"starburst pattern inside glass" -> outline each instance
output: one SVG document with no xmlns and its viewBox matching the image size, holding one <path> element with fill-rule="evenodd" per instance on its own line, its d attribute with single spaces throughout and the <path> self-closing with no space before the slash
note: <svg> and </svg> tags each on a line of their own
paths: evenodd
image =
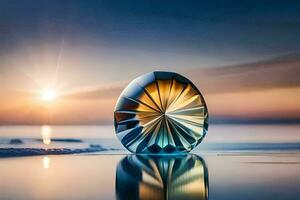
<svg viewBox="0 0 300 200">
<path fill-rule="evenodd" d="M 194 86 L 192 82 L 177 73 L 169 72 L 153 72 L 141 76 L 131 82 L 124 90 L 120 96 L 117 103 L 114 114 L 115 124 L 115 129 L 118 137 L 124 146 L 131 152 L 144 153 L 159 153 L 182 152 L 187 152 L 193 149 L 196 145 L 200 143 L 207 131 L 208 125 L 208 111 L 204 99 L 198 89 Z"/>
<path fill-rule="evenodd" d="M 116 191 L 117 199 L 123 200 L 124 199 L 138 200 L 145 199 L 153 199 L 158 200 L 162 199 L 166 200 L 170 199 L 195 200 L 207 200 L 209 191 L 208 186 L 208 171 L 204 161 L 200 157 L 193 155 L 180 156 L 176 155 L 177 156 L 141 155 L 131 155 L 126 157 L 118 164 L 116 174 Z"/>
</svg>

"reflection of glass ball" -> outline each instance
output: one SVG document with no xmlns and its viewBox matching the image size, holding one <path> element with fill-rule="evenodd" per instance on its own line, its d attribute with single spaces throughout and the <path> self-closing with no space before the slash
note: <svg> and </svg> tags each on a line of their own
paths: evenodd
<svg viewBox="0 0 300 200">
<path fill-rule="evenodd" d="M 201 142 L 207 131 L 208 125 L 208 111 L 204 99 L 199 91 L 192 82 L 177 73 L 169 72 L 153 72 L 141 76 L 132 81 L 124 90 L 120 96 L 117 103 L 114 114 L 115 124 L 115 129 L 118 137 L 124 146 L 131 152 L 144 153 L 157 153 L 186 152 L 191 151 L 195 146 Z"/>
<path fill-rule="evenodd" d="M 161 155 L 131 155 L 126 157 L 118 163 L 116 174 L 116 195 L 119 200 L 125 199 L 138 200 L 146 199 L 149 200 L 153 199 L 158 200 L 162 199 L 195 200 L 193 199 L 202 200 L 208 200 L 208 172 L 204 160 L 197 156 L 193 155 L 159 156 Z"/>
</svg>

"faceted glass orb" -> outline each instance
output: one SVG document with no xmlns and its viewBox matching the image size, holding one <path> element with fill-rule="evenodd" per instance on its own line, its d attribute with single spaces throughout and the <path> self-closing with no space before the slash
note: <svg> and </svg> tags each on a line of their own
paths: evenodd
<svg viewBox="0 0 300 200">
<path fill-rule="evenodd" d="M 209 181 L 208 170 L 204 161 L 200 157 L 193 155 L 172 155 L 168 156 L 162 155 L 143 155 L 130 155 L 121 160 L 117 166 L 115 186 L 117 199 L 122 200 L 128 199 L 133 200 L 145 200 L 143 199 L 164 200 L 172 199 L 181 200 L 207 200 L 209 195 Z"/>
<path fill-rule="evenodd" d="M 190 152 L 195 146 L 201 142 L 207 131 L 208 127 L 208 113 L 205 101 L 201 94 L 192 82 L 177 73 L 169 72 L 153 72 L 141 76 L 132 81 L 124 90 L 120 96 L 116 105 L 114 116 L 116 133 L 121 142 L 129 151 L 139 153 L 160 153 L 183 152 Z"/>
</svg>

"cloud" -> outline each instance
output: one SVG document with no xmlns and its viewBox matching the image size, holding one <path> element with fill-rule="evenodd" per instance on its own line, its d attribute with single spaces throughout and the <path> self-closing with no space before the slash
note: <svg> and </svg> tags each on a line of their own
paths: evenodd
<svg viewBox="0 0 300 200">
<path fill-rule="evenodd" d="M 96 87 L 90 88 L 76 89 L 76 90 L 62 96 L 65 98 L 68 99 L 75 99 L 79 100 L 90 99 L 109 99 L 118 97 L 124 87 L 126 86 L 127 82 L 122 84 L 117 84 L 112 86 L 106 87 Z"/>
<path fill-rule="evenodd" d="M 206 94 L 219 93 L 223 93 L 247 91 L 255 91 L 272 89 L 277 88 L 291 88 L 300 87 L 300 54 L 290 54 L 284 56 L 274 57 L 267 60 L 256 62 L 237 65 L 201 69 L 197 69 L 180 71 L 179 72 L 194 82 L 199 89 Z M 94 99 L 117 98 L 121 92 L 130 81 L 130 80 L 107 87 L 100 87 L 88 88 L 76 91 L 66 96 L 67 98 L 80 99 Z"/>
<path fill-rule="evenodd" d="M 193 81 L 204 95 L 208 106 L 212 122 L 221 123 L 261 123 L 291 123 L 298 123 L 300 118 L 300 94 L 300 56 L 297 54 L 288 54 L 290 55 L 280 56 L 257 62 L 237 65 L 205 69 L 196 69 L 180 72 Z M 116 100 L 127 83 L 123 83 L 105 88 L 97 88 L 72 94 L 67 98 L 73 98 L 78 100 L 87 99 L 99 100 L 112 99 Z"/>
<path fill-rule="evenodd" d="M 226 92 L 249 91 L 263 90 L 275 88 L 281 88 L 300 87 L 300 54 L 290 54 L 284 56 L 276 57 L 266 60 L 251 63 L 207 69 L 202 70 L 200 69 L 191 70 L 183 73 L 188 77 L 195 82 L 198 87 L 208 93 L 222 93 Z"/>
<path fill-rule="evenodd" d="M 183 71 L 179 72 L 194 82 L 203 94 L 207 103 L 210 116 L 211 122 L 216 123 L 299 123 L 300 119 L 300 57 L 296 54 L 285 55 L 287 56 L 275 57 L 271 59 L 253 63 L 205 69 L 196 69 Z M 2 107 L 0 111 L 0 120 L 1 124 L 37 124 L 46 122 L 52 124 L 112 124 L 113 120 L 113 110 L 117 99 L 122 91 L 130 81 L 118 82 L 111 85 L 99 86 L 80 88 L 65 92 L 54 104 L 47 107 L 43 106 L 43 102 L 34 102 L 29 98 L 32 94 L 16 94 L 12 102 L 9 97 L 6 101 L 2 100 Z"/>
</svg>

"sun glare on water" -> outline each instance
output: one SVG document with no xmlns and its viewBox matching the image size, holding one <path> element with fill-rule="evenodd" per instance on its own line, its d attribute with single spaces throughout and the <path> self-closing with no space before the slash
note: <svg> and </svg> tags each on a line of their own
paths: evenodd
<svg viewBox="0 0 300 200">
<path fill-rule="evenodd" d="M 52 130 L 51 126 L 45 125 L 44 124 L 41 128 L 41 134 L 43 141 L 43 142 L 45 145 L 49 145 L 51 142 L 51 138 Z"/>
<path fill-rule="evenodd" d="M 53 89 L 46 89 L 42 91 L 41 96 L 42 94 L 42 99 L 45 101 L 52 101 L 56 100 L 58 96 L 56 91 Z"/>
<path fill-rule="evenodd" d="M 43 162 L 42 160 L 43 164 L 44 169 L 49 169 L 50 167 L 51 160 L 48 156 L 44 156 L 46 157 L 43 157 Z"/>
</svg>

